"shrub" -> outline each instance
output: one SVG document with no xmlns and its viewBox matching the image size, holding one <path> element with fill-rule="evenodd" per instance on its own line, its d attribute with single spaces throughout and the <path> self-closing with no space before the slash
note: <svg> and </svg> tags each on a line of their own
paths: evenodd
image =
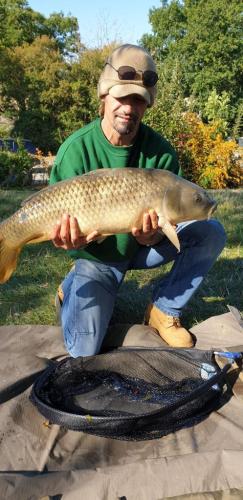
<svg viewBox="0 0 243 500">
<path fill-rule="evenodd" d="M 205 124 L 197 114 L 189 111 L 195 109 L 196 102 L 192 97 L 185 99 L 182 93 L 183 83 L 182 70 L 180 61 L 176 60 L 171 64 L 167 63 L 158 68 L 159 76 L 157 97 L 155 106 L 148 110 L 145 116 L 145 122 L 160 133 L 171 142 L 177 151 L 184 176 L 190 180 L 204 187 L 218 189 L 228 187 L 238 187 L 242 181 L 242 171 L 239 160 L 239 148 L 234 140 L 226 141 L 225 136 L 231 114 L 228 95 L 225 91 L 220 96 L 213 90 L 205 107 L 205 116 L 210 123 Z"/>
<path fill-rule="evenodd" d="M 2 183 L 6 178 L 9 174 L 11 166 L 11 156 L 8 152 L 4 151 L 0 151 L 0 183 Z"/>
<path fill-rule="evenodd" d="M 242 181 L 242 170 L 240 166 L 238 151 L 239 148 L 234 140 L 227 141 L 223 139 L 222 134 L 218 132 L 219 126 L 217 120 L 208 124 L 204 124 L 200 118 L 194 113 L 185 113 L 184 118 L 187 124 L 187 132 L 178 138 L 181 140 L 177 142 L 177 147 L 183 171 L 186 177 L 202 186 L 202 187 L 216 189 L 239 186 Z"/>
<path fill-rule="evenodd" d="M 0 151 L 0 183 L 2 187 L 18 186 L 22 186 L 28 184 L 30 176 L 30 170 L 33 165 L 33 159 L 29 153 L 22 147 L 20 146 L 19 150 L 15 153 L 5 150 Z"/>
<path fill-rule="evenodd" d="M 232 116 L 232 112 L 230 104 L 230 99 L 229 95 L 225 90 L 220 96 L 217 92 L 215 88 L 209 95 L 206 103 L 205 104 L 203 113 L 210 124 L 217 123 L 217 129 L 219 133 L 221 133 L 224 138 L 226 137 L 229 129 L 229 123 Z"/>
</svg>

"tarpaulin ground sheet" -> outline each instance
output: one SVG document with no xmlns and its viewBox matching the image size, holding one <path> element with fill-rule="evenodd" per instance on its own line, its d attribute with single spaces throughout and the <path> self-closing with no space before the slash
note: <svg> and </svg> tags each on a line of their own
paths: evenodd
<svg viewBox="0 0 243 500">
<path fill-rule="evenodd" d="M 206 499 L 243 499 L 243 377 L 239 367 L 233 367 L 228 376 L 228 397 L 225 404 L 198 424 L 155 440 L 131 442 L 99 437 L 68 430 L 46 420 L 29 400 L 31 385 L 38 373 L 46 367 L 49 359 L 60 359 L 66 355 L 60 328 L 56 326 L 34 325 L 0 327 L 1 348 L 0 353 L 0 394 L 1 398 L 0 413 L 0 500 L 37 500 L 41 499 L 66 500 L 159 500 L 168 498 L 201 500 Z M 230 312 L 210 318 L 192 329 L 197 338 L 196 347 L 200 349 L 233 350 L 243 351 L 243 333 L 242 322 L 236 309 L 231 308 Z M 163 346 L 159 336 L 149 327 L 142 325 L 114 325 L 107 337 L 105 346 Z"/>
</svg>

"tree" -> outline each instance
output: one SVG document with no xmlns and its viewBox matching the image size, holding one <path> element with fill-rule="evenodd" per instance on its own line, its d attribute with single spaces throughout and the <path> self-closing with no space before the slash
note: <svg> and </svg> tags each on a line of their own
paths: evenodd
<svg viewBox="0 0 243 500">
<path fill-rule="evenodd" d="M 0 0 L 0 17 L 5 21 L 0 26 L 0 111 L 14 119 L 15 124 L 12 133 L 18 136 L 28 138 L 44 152 L 52 151 L 54 153 L 66 137 L 76 129 L 82 126 L 96 116 L 98 112 L 97 83 L 102 68 L 109 52 L 115 45 L 108 45 L 99 49 L 88 50 L 80 44 L 77 28 L 77 20 L 70 16 L 65 17 L 62 13 L 53 13 L 48 19 L 29 8 L 27 1 L 23 0 Z"/>
<path fill-rule="evenodd" d="M 144 35 L 142 38 L 142 44 L 150 50 L 157 60 L 159 62 L 164 61 L 167 56 L 174 50 L 174 46 L 185 37 L 186 32 L 187 20 L 185 10 L 183 4 L 177 0 L 173 0 L 170 4 L 167 0 L 162 0 L 162 8 L 152 8 L 149 12 L 149 20 L 152 27 L 152 35 Z"/>
<path fill-rule="evenodd" d="M 29 7 L 27 0 L 0 0 L 0 44 L 8 48 L 20 46 L 26 43 L 30 44 L 38 37 L 45 35 L 54 40 L 61 53 L 68 55 L 76 54 L 80 48 L 80 40 L 78 28 L 78 23 L 76 18 L 72 16 L 66 16 L 61 12 L 52 14 L 47 18 L 43 15 L 35 11 Z"/>
<path fill-rule="evenodd" d="M 49 150 L 55 151 L 64 138 L 76 128 L 83 125 L 89 117 L 89 103 L 90 97 L 85 73 L 75 73 L 75 64 L 64 60 L 54 41 L 46 36 L 38 37 L 32 44 L 26 44 L 4 52 L 5 59 L 2 54 L 2 59 L 5 63 L 4 80 L 2 77 L 2 93 L 6 110 L 16 119 L 13 133 L 29 138 L 45 152 Z"/>
<path fill-rule="evenodd" d="M 209 95 L 215 89 L 220 96 L 224 91 L 229 95 L 230 103 L 235 109 L 235 114 L 242 95 L 242 71 L 243 63 L 241 35 L 242 31 L 242 14 L 241 3 L 237 0 L 188 0 L 181 1 L 177 0 L 168 1 L 164 0 L 161 8 L 151 8 L 149 18 L 152 25 L 153 35 L 144 35 L 142 42 L 155 56 L 158 62 L 163 63 L 168 60 L 178 59 L 183 67 L 183 91 L 185 97 L 192 95 L 196 96 L 201 111 Z"/>
<path fill-rule="evenodd" d="M 0 41 L 1 45 L 8 48 L 18 46 L 25 42 L 32 42 L 35 36 L 42 34 L 44 16 L 35 12 L 29 8 L 26 0 L 0 0 Z"/>
<path fill-rule="evenodd" d="M 179 60 L 175 60 L 172 65 L 168 59 L 165 64 L 159 65 L 158 70 L 159 78 L 157 86 L 157 90 L 156 105 L 147 111 L 145 117 L 145 122 L 160 133 L 170 141 L 176 148 L 178 150 L 180 147 L 182 135 L 186 134 L 187 125 L 184 118 L 184 113 L 187 109 L 187 104 L 184 99 L 182 91 L 183 81 L 182 67 Z"/>
<path fill-rule="evenodd" d="M 80 40 L 78 23 L 76 18 L 72 16 L 66 16 L 61 12 L 59 13 L 52 13 L 49 18 L 45 20 L 44 24 L 47 30 L 47 35 L 55 40 L 60 51 L 66 56 L 74 56 L 84 47 L 81 43 Z"/>
<path fill-rule="evenodd" d="M 81 74 L 85 74 L 87 78 L 87 86 L 89 89 L 90 94 L 89 109 L 93 119 L 97 114 L 99 106 L 99 101 L 97 93 L 97 86 L 100 74 L 109 55 L 113 51 L 117 45 L 114 41 L 113 43 L 107 44 L 100 48 L 88 49 L 84 49 L 81 54 L 79 60 L 78 67 Z"/>
</svg>

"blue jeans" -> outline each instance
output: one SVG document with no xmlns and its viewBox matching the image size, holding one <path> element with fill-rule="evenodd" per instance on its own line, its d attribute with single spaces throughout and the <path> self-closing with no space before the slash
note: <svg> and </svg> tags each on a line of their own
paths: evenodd
<svg viewBox="0 0 243 500">
<path fill-rule="evenodd" d="M 203 279 L 223 249 L 226 239 L 225 232 L 221 224 L 216 219 L 207 221 L 194 221 L 178 224 L 177 232 L 181 247 L 180 253 L 166 237 L 159 243 L 153 247 L 141 246 L 136 254 L 131 260 L 118 263 L 102 263 L 80 259 L 76 261 L 75 268 L 67 275 L 62 284 L 64 299 L 61 311 L 61 318 L 65 345 L 68 352 L 73 357 L 93 355 L 99 352 L 111 318 L 117 293 L 127 270 L 132 269 L 146 269 L 158 267 L 169 262 L 174 261 L 173 267 L 166 277 L 158 283 L 153 293 L 152 301 L 159 309 L 172 316 L 179 317 L 184 307 L 198 288 Z"/>
</svg>

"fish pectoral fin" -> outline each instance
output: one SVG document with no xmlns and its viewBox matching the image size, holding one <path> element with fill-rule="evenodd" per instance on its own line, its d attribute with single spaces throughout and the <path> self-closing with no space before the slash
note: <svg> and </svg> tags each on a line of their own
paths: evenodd
<svg viewBox="0 0 243 500">
<path fill-rule="evenodd" d="M 163 218 L 159 217 L 159 219 L 158 224 L 162 231 L 176 248 L 177 248 L 178 251 L 180 251 L 180 243 L 175 229 L 169 221 Z"/>
</svg>

